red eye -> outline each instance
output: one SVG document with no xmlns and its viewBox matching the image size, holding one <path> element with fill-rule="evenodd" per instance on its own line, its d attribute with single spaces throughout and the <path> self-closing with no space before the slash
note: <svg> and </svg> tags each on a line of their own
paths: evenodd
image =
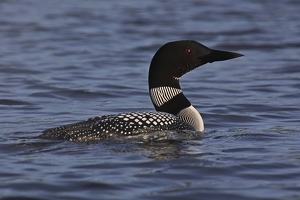
<svg viewBox="0 0 300 200">
<path fill-rule="evenodd" d="M 191 53 L 191 50 L 189 49 L 184 49 L 184 53 L 187 55 Z"/>
</svg>

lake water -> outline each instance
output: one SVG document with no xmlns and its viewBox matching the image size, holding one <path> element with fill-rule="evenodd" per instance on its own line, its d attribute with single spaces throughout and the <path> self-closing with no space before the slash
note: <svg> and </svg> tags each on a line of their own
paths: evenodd
<svg viewBox="0 0 300 200">
<path fill-rule="evenodd" d="M 0 181 L 0 199 L 184 199 L 300 199 L 300 68 L 299 64 L 300 50 L 300 1 L 293 0 L 271 1 L 239 0 L 225 1 L 199 1 L 195 0 L 179 1 L 147 1 L 129 0 L 125 1 L 67 0 L 63 1 L 1 0 L 0 5 Z M 159 47 L 166 42 L 183 39 L 196 40 L 211 48 L 237 52 L 246 55 L 236 59 L 204 65 L 181 78 L 181 85 L 185 94 L 204 119 L 206 133 L 198 139 L 188 137 L 162 141 L 142 142 L 127 140 L 107 140 L 94 143 L 76 143 L 67 141 L 45 140 L 35 138 L 45 129 L 83 120 L 93 116 L 131 111 L 145 111 L 154 110 L 148 94 L 148 69 L 151 58 Z"/>
</svg>

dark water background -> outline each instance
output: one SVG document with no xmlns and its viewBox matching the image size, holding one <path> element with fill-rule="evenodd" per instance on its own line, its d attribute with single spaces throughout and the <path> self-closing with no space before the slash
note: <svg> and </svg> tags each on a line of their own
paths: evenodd
<svg viewBox="0 0 300 200">
<path fill-rule="evenodd" d="M 144 1 L 132 0 L 122 1 L 70 0 L 32 1 L 1 0 L 0 8 L 0 198 L 6 199 L 188 199 L 300 199 L 300 68 L 299 64 L 300 50 L 300 0 L 265 1 L 246 0 L 186 1 Z M 126 111 L 154 110 L 148 95 L 147 76 L 150 60 L 158 48 L 166 42 L 192 38 L 212 48 L 239 52 L 246 56 L 237 59 L 205 65 L 181 78 L 181 85 L 186 95 L 203 117 L 207 134 L 197 140 L 188 138 L 177 140 L 140 143 L 129 141 L 104 141 L 92 144 L 34 139 L 44 129 L 82 120 L 93 116 Z"/>
</svg>

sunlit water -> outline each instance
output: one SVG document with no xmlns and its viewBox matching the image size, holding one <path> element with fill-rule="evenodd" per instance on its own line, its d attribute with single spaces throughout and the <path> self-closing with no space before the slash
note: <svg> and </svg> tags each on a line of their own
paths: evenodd
<svg viewBox="0 0 300 200">
<path fill-rule="evenodd" d="M 4 199 L 17 198 L 58 199 L 134 199 L 300 199 L 300 69 L 299 64 L 300 48 L 300 2 L 291 0 L 273 1 L 221 1 L 81 1 L 77 0 L 61 1 L 56 0 L 48 1 L 4 1 L 0 2 L 0 195 Z M 199 137 L 161 132 L 162 137 L 146 139 L 140 138 L 107 140 L 93 143 L 75 143 L 67 141 L 44 140 L 34 138 L 45 129 L 83 120 L 90 117 L 104 114 L 154 109 L 148 95 L 147 74 L 151 58 L 159 47 L 168 41 L 194 39 L 212 48 L 243 53 L 245 57 L 205 65 L 182 77 L 181 85 L 186 95 L 204 118 L 206 133 Z"/>
</svg>

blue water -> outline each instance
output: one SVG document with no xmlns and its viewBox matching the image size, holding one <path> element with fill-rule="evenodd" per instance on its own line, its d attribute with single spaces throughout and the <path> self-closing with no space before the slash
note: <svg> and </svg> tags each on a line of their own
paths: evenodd
<svg viewBox="0 0 300 200">
<path fill-rule="evenodd" d="M 269 1 L 239 0 L 227 1 L 176 1 L 140 1 L 134 0 L 120 1 L 72 0 L 30 1 L 2 0 L 0 5 L 0 199 L 231 199 L 300 199 L 300 68 L 299 64 L 300 50 L 300 2 L 295 0 Z M 169 140 L 150 141 L 122 140 L 107 140 L 94 143 L 77 143 L 66 141 L 44 140 L 35 138 L 45 129 L 83 120 L 92 116 L 131 111 L 154 110 L 148 94 L 148 68 L 152 57 L 158 48 L 166 42 L 184 39 L 196 40 L 211 48 L 237 52 L 246 55 L 236 59 L 204 65 L 181 78 L 181 85 L 184 93 L 204 118 L 206 133 L 200 138 L 185 137 Z"/>
</svg>

